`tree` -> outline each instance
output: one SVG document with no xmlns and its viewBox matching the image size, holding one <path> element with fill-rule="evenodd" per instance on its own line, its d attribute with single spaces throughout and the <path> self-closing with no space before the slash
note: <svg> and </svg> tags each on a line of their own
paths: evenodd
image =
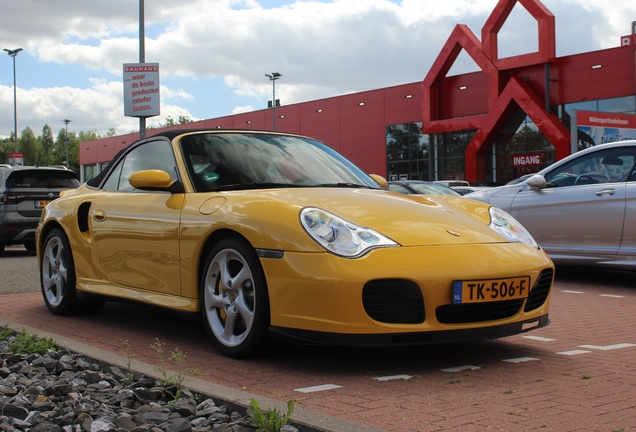
<svg viewBox="0 0 636 432">
<path fill-rule="evenodd" d="M 8 163 L 8 153 L 14 152 L 14 139 L 12 133 L 11 136 L 0 140 L 0 163 L 4 163 L 4 164 Z"/>
<path fill-rule="evenodd" d="M 18 151 L 24 154 L 24 165 L 37 165 L 41 166 L 56 165 L 65 165 L 79 175 L 80 171 L 79 158 L 79 143 L 116 135 L 116 130 L 112 127 L 105 134 L 95 131 L 82 132 L 77 133 L 73 132 L 68 132 L 68 161 L 66 161 L 67 146 L 65 142 L 66 134 L 66 129 L 62 127 L 55 138 L 49 125 L 44 125 L 41 135 L 36 137 L 30 127 L 24 128 L 18 140 Z M 14 152 L 15 144 L 13 132 L 8 138 L 0 138 L 0 163 L 8 163 L 8 153 Z M 187 117 L 179 116 L 179 122 L 192 122 Z"/>
<path fill-rule="evenodd" d="M 162 128 L 167 127 L 174 126 L 178 124 L 185 124 L 193 122 L 194 121 L 190 118 L 186 116 L 180 115 L 176 121 L 171 117 L 173 116 L 167 116 L 165 120 L 165 123 L 160 123 L 157 128 Z M 150 127 L 149 129 L 155 129 L 154 127 Z"/>
<path fill-rule="evenodd" d="M 26 127 L 22 132 L 18 141 L 18 145 L 19 151 L 23 153 L 24 161 L 24 165 L 38 165 L 40 156 L 40 149 L 38 140 L 30 127 Z"/>
<path fill-rule="evenodd" d="M 39 161 L 39 165 L 43 166 L 47 166 L 52 164 L 51 162 L 53 158 L 54 139 L 52 131 L 48 124 L 43 127 L 42 131 L 42 135 L 38 138 L 40 150 Z"/>
</svg>

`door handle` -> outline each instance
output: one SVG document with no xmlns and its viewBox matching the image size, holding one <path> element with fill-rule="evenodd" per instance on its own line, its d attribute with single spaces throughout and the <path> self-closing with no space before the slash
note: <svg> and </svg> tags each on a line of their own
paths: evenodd
<svg viewBox="0 0 636 432">
<path fill-rule="evenodd" d="M 599 196 L 606 195 L 614 195 L 616 192 L 616 190 L 612 188 L 608 189 L 604 189 L 596 192 L 595 195 Z"/>
<path fill-rule="evenodd" d="M 98 222 L 103 221 L 106 219 L 106 215 L 104 211 L 100 210 L 95 210 L 93 214 L 93 219 Z"/>
</svg>

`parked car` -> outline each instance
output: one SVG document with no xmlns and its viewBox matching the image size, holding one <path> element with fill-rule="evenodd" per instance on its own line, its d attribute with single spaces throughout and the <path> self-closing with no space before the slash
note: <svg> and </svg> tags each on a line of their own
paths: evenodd
<svg viewBox="0 0 636 432">
<path fill-rule="evenodd" d="M 463 180 L 436 180 L 435 183 L 441 184 L 448 187 L 466 186 L 470 186 L 470 182 Z"/>
<path fill-rule="evenodd" d="M 636 174 L 634 168 L 636 161 L 636 141 L 623 141 L 591 147 L 573 154 L 555 163 L 520 183 L 496 188 L 471 194 L 470 198 L 491 204 L 508 212 L 525 226 L 556 264 L 609 267 L 636 270 Z"/>
<path fill-rule="evenodd" d="M 102 174 L 46 206 L 36 235 L 43 299 L 50 312 L 60 315 L 99 310 L 105 299 L 135 300 L 201 315 L 203 323 L 218 351 L 231 357 L 244 357 L 259 354 L 272 343 L 270 337 L 340 345 L 385 346 L 467 341 L 502 337 L 549 325 L 549 299 L 555 266 L 522 226 L 500 209 L 475 201 L 440 195 L 400 195 L 382 188 L 383 178 L 371 177 L 324 144 L 308 137 L 272 132 L 197 129 L 167 131 L 136 142 L 120 152 Z"/>
<path fill-rule="evenodd" d="M 532 173 L 530 174 L 526 174 L 520 177 L 514 179 L 506 183 L 506 185 L 516 184 L 521 183 L 528 179 L 537 173 Z"/>
<path fill-rule="evenodd" d="M 491 189 L 491 187 L 489 186 L 453 186 L 451 188 L 463 196 L 479 191 Z"/>
<path fill-rule="evenodd" d="M 443 195 L 460 196 L 461 194 L 454 190 L 444 185 L 432 182 L 413 180 L 404 180 L 400 181 L 388 181 L 388 189 L 392 191 L 407 194 L 432 194 Z"/>
<path fill-rule="evenodd" d="M 0 256 L 4 252 L 5 246 L 14 245 L 23 245 L 29 251 L 35 251 L 35 233 L 43 208 L 53 200 L 59 197 L 61 190 L 77 188 L 80 184 L 74 171 L 48 167 L 22 166 L 14 166 L 6 164 L 0 164 Z"/>
</svg>

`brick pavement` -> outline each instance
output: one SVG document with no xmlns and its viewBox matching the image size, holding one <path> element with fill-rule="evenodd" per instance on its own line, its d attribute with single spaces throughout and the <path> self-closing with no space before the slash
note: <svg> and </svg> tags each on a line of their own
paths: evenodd
<svg viewBox="0 0 636 432">
<path fill-rule="evenodd" d="M 14 294 L 0 297 L 0 317 L 13 323 L 38 329 L 116 354 L 126 355 L 122 341 L 127 340 L 137 360 L 153 365 L 158 363 L 157 354 L 148 347 L 158 339 L 165 343 L 166 352 L 178 348 L 188 354 L 188 365 L 199 368 L 201 380 L 282 402 L 293 398 L 298 406 L 339 419 L 388 431 L 479 431 L 483 430 L 526 431 L 542 429 L 552 431 L 636 431 L 636 293 L 634 274 L 625 272 L 558 269 L 551 304 L 552 325 L 524 335 L 485 342 L 411 348 L 371 349 L 306 346 L 289 346 L 258 359 L 232 360 L 219 355 L 212 346 L 200 323 L 187 317 L 140 305 L 110 303 L 98 314 L 92 316 L 56 317 L 48 312 L 39 294 Z M 339 386 L 329 390 L 306 393 L 297 390 L 328 384 Z M 407 375 L 409 379 L 390 379 L 399 375 Z"/>
</svg>

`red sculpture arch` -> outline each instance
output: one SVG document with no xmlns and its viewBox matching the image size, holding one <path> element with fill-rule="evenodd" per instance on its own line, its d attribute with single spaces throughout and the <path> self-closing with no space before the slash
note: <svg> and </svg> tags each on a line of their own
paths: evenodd
<svg viewBox="0 0 636 432">
<path fill-rule="evenodd" d="M 550 141 L 556 149 L 557 160 L 569 155 L 570 132 L 559 120 L 557 116 L 546 110 L 546 101 L 526 83 L 509 72 L 513 69 L 529 66 L 550 64 L 555 61 L 555 17 L 537 0 L 500 0 L 482 29 L 482 44 L 465 25 L 457 25 L 449 37 L 422 83 L 422 109 L 423 133 L 430 134 L 471 129 L 478 129 L 465 151 L 466 179 L 470 181 L 484 180 L 486 175 L 486 154 L 497 138 L 503 127 L 516 109 L 520 108 L 534 121 L 538 128 Z M 446 119 L 440 118 L 441 108 L 441 88 L 443 80 L 463 49 L 472 58 L 486 76 L 488 83 L 488 113 L 470 116 Z M 537 52 L 500 59 L 498 55 L 497 35 L 516 4 L 520 3 L 538 22 L 538 38 L 539 44 Z"/>
</svg>

